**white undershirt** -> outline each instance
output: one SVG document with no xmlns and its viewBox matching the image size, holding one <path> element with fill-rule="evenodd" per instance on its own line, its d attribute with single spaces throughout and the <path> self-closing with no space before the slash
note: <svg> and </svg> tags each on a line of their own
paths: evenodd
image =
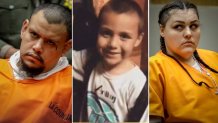
<svg viewBox="0 0 218 123">
<path fill-rule="evenodd" d="M 32 78 L 33 77 L 28 77 L 26 73 L 21 71 L 17 65 L 17 64 L 20 59 L 20 51 L 18 51 L 12 55 L 9 60 L 10 65 L 11 65 L 13 70 L 13 74 L 15 77 L 15 78 L 19 80 L 28 79 L 41 80 L 46 78 L 51 75 L 52 75 L 57 72 L 67 67 L 68 65 L 69 67 L 69 63 L 66 57 L 60 57 L 60 58 L 57 64 L 49 71 L 45 73 L 42 73 Z"/>
<path fill-rule="evenodd" d="M 200 66 L 197 62 L 196 60 L 194 64 L 194 65 L 191 66 L 197 70 L 202 73 L 201 67 Z"/>
</svg>

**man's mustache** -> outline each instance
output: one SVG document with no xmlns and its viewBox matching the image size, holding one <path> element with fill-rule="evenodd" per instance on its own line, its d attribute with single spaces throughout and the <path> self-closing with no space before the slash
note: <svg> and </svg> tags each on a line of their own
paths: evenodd
<svg viewBox="0 0 218 123">
<path fill-rule="evenodd" d="M 29 56 L 30 56 L 35 58 L 41 62 L 43 65 L 44 61 L 43 58 L 38 54 L 31 52 L 29 52 L 24 55 Z"/>
</svg>

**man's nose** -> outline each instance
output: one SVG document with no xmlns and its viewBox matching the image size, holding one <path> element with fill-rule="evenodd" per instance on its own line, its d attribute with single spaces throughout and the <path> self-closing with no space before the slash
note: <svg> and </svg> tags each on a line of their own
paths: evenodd
<svg viewBox="0 0 218 123">
<path fill-rule="evenodd" d="M 37 39 L 39 40 L 35 41 L 35 44 L 33 46 L 33 50 L 38 53 L 42 53 L 43 49 L 43 40 L 41 39 Z"/>
</svg>

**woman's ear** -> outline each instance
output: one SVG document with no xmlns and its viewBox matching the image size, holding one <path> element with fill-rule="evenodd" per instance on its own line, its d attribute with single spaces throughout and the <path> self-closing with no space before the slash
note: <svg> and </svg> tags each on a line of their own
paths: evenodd
<svg viewBox="0 0 218 123">
<path fill-rule="evenodd" d="M 27 19 L 25 20 L 24 20 L 21 30 L 21 35 L 20 33 L 21 40 L 25 31 L 26 31 L 29 24 L 29 20 Z"/>
<path fill-rule="evenodd" d="M 161 37 L 164 37 L 164 26 L 160 24 L 160 33 Z"/>
<path fill-rule="evenodd" d="M 69 49 L 73 48 L 72 47 L 72 39 L 69 39 L 69 40 L 65 42 L 63 52 L 64 55 Z"/>
<path fill-rule="evenodd" d="M 138 37 L 134 45 L 134 47 L 138 47 L 140 43 L 141 43 L 144 36 L 144 33 L 141 33 Z"/>
</svg>

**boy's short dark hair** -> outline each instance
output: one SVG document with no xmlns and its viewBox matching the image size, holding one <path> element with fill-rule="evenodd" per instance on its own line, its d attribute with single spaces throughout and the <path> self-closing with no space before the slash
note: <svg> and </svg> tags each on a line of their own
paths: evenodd
<svg viewBox="0 0 218 123">
<path fill-rule="evenodd" d="M 139 28 L 138 32 L 139 34 L 144 32 L 144 20 L 143 13 L 139 5 L 133 0 L 111 0 L 103 6 L 100 12 L 99 17 L 99 24 L 101 24 L 103 20 L 103 17 L 106 12 L 110 12 L 111 11 L 116 13 L 119 14 L 125 13 L 132 12 L 137 14 L 139 18 Z"/>
</svg>

